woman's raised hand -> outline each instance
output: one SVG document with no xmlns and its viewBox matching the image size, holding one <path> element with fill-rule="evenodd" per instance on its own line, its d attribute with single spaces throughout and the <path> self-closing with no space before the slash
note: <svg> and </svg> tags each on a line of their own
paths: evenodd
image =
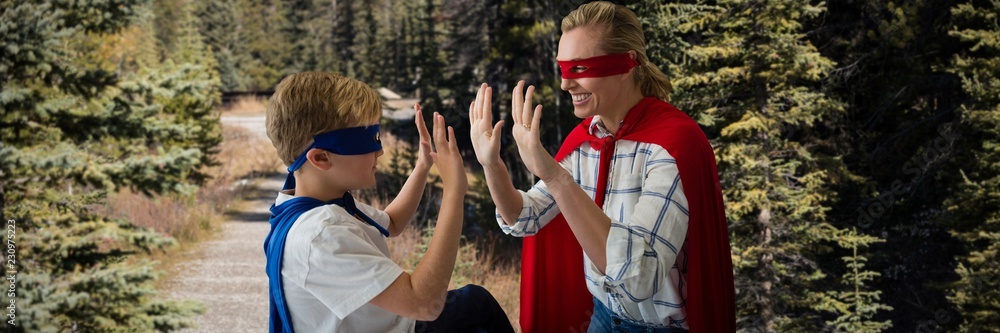
<svg viewBox="0 0 1000 333">
<path fill-rule="evenodd" d="M 543 181 L 551 179 L 561 168 L 540 143 L 540 122 L 542 105 L 533 106 L 532 97 L 535 87 L 530 85 L 522 95 L 525 82 L 520 80 L 513 90 L 511 114 L 514 122 L 513 129 L 513 136 L 516 142 L 521 159 L 530 172 L 542 179 Z"/>
<path fill-rule="evenodd" d="M 503 124 L 503 120 L 498 121 L 495 125 L 492 122 L 492 110 L 491 106 L 492 90 L 487 84 L 483 83 L 477 93 L 476 99 L 470 106 L 469 114 L 470 124 L 470 137 L 478 162 L 484 166 L 489 166 L 500 162 L 499 149 L 500 151 L 501 131 Z"/>
</svg>

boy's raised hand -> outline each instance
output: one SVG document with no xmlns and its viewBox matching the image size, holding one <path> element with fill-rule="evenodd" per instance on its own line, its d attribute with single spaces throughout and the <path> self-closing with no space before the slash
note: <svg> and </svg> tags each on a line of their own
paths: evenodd
<svg viewBox="0 0 1000 333">
<path fill-rule="evenodd" d="M 419 103 L 414 105 L 416 111 L 415 118 L 415 123 L 419 136 L 419 142 L 418 153 L 415 167 L 428 169 L 434 162 L 432 156 L 431 137 L 426 126 L 422 113 L 422 109 Z"/>
<path fill-rule="evenodd" d="M 462 157 L 458 149 L 453 127 L 448 126 L 446 127 L 444 117 L 436 112 L 434 113 L 433 142 L 436 152 L 431 154 L 438 169 L 446 190 L 450 189 L 458 191 L 464 195 L 468 188 L 468 182 L 465 171 Z"/>
</svg>

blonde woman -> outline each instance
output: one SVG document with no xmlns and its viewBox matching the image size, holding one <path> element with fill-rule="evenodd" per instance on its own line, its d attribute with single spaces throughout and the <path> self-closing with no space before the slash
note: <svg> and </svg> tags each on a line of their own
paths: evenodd
<svg viewBox="0 0 1000 333">
<path fill-rule="evenodd" d="M 667 78 L 647 57 L 641 26 L 635 15 L 625 7 L 601 1 L 582 5 L 564 18 L 557 58 L 562 74 L 561 88 L 572 95 L 575 116 L 584 120 L 568 136 L 554 159 L 538 141 L 542 106 L 532 104 L 533 87 L 519 82 L 513 90 L 512 113 L 513 133 L 523 164 L 541 180 L 526 192 L 515 189 L 499 152 L 501 122 L 492 124 L 491 88 L 484 84 L 470 108 L 471 136 L 478 160 L 483 166 L 501 229 L 512 236 L 526 236 L 523 249 L 521 323 L 524 332 L 731 332 L 735 330 L 734 285 L 728 233 L 713 150 L 700 128 L 690 117 L 666 102 L 672 87 Z"/>
</svg>

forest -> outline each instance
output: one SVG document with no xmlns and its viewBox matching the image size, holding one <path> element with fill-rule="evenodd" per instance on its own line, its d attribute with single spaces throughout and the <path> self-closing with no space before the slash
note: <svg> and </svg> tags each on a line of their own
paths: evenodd
<svg viewBox="0 0 1000 333">
<path fill-rule="evenodd" d="M 1000 0 L 696 0 L 658 1 L 619 0 L 642 19 L 650 57 L 673 82 L 672 103 L 698 121 L 714 147 L 726 206 L 736 281 L 737 321 L 740 332 L 1000 332 L 1000 95 Z M 352 0 L 80 0 L 76 1 L 0 0 L 0 208 L 5 225 L 16 225 L 17 259 L 4 267 L 18 273 L 18 323 L 4 331 L 92 331 L 120 327 L 167 331 L 183 328 L 196 306 L 150 297 L 157 272 L 137 256 L 171 246 L 175 240 L 93 209 L 124 188 L 144 194 L 193 193 L 210 178 L 203 170 L 214 165 L 221 135 L 217 109 L 223 93 L 271 90 L 285 75 L 305 71 L 333 71 L 420 100 L 424 110 L 441 112 L 456 129 L 472 174 L 481 174 L 468 141 L 468 106 L 481 82 L 495 87 L 496 118 L 506 115 L 512 87 L 521 79 L 537 87 L 536 100 L 546 108 L 542 141 L 553 153 L 577 120 L 568 94 L 562 92 L 555 58 L 561 18 L 584 1 Z M 472 187 L 466 220 L 483 234 L 499 233 L 487 189 Z M 520 165 L 508 124 L 501 154 L 510 166 Z M 536 180 L 524 168 L 510 168 L 517 188 L 526 189 Z M 403 140 L 415 140 L 411 123 L 382 125 Z"/>
</svg>

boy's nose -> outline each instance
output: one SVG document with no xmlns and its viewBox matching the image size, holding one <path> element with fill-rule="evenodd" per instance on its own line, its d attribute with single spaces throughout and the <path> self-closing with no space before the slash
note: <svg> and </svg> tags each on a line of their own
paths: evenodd
<svg viewBox="0 0 1000 333">
<path fill-rule="evenodd" d="M 379 157 L 383 155 L 384 153 L 384 149 L 379 149 L 376 153 L 376 157 Z"/>
</svg>

